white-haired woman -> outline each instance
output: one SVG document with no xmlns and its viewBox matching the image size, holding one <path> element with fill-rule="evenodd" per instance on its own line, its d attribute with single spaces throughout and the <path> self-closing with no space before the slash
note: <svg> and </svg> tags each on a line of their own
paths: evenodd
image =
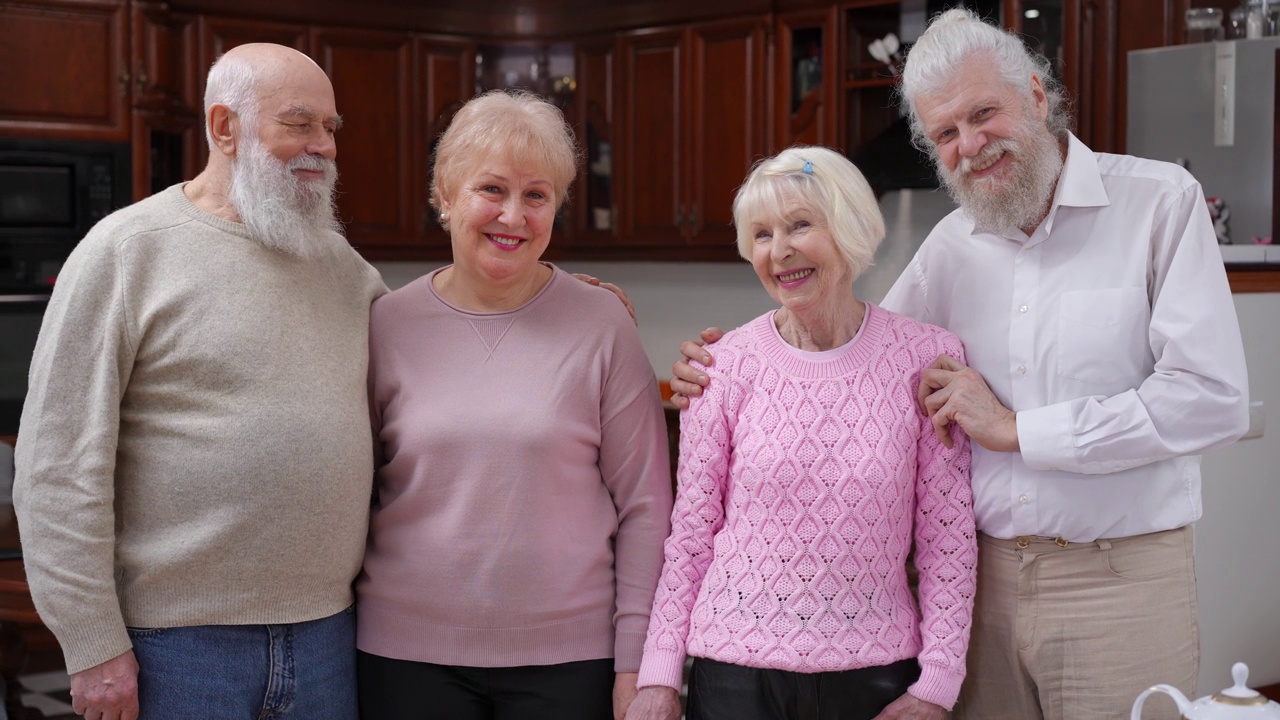
<svg viewBox="0 0 1280 720">
<path fill-rule="evenodd" d="M 973 603 L 976 552 L 967 438 L 956 429 L 947 448 L 915 401 L 920 375 L 941 353 L 960 358 L 963 349 L 954 334 L 896 315 L 853 297 L 853 281 L 869 265 L 884 234 L 884 222 L 865 178 L 845 157 L 822 147 L 794 147 L 757 165 L 737 195 L 733 208 L 739 248 L 779 307 L 714 343 L 715 367 L 699 367 L 714 379 L 683 415 L 676 503 L 639 679 L 641 691 L 629 718 L 678 718 L 677 692 L 686 655 L 694 657 L 689 688 L 688 720 L 942 718 L 957 698 L 962 680 Z M 908 583 L 907 562 L 912 550 L 919 573 L 919 602 Z"/>
<path fill-rule="evenodd" d="M 472 99 L 458 112 L 436 149 L 431 198 L 451 236 L 453 263 L 376 301 L 370 320 L 370 395 L 378 465 L 367 555 L 357 586 L 359 691 L 362 716 L 384 720 L 404 718 L 594 720 L 621 717 L 632 697 L 672 503 L 666 437 L 656 381 L 626 308 L 606 290 L 583 283 L 539 259 L 549 243 L 555 213 L 565 199 L 578 158 L 570 130 L 557 108 L 530 94 L 495 92 Z"/>
</svg>

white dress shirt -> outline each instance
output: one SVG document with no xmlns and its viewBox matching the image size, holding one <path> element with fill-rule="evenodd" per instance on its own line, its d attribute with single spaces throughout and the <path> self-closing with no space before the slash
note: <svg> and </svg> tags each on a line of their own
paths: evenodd
<svg viewBox="0 0 1280 720">
<path fill-rule="evenodd" d="M 1185 526 L 1201 517 L 1200 453 L 1238 440 L 1248 426 L 1247 373 L 1235 309 L 1201 188 L 1191 175 L 1176 165 L 1128 156 L 1094 153 L 1073 136 L 1048 217 L 1030 237 L 1016 229 L 997 234 L 976 230 L 973 221 L 959 209 L 938 223 L 882 303 L 883 307 L 949 329 L 964 342 L 969 361 L 1004 405 L 1015 411 L 1021 453 L 991 452 L 973 444 L 972 472 L 978 528 L 991 536 L 1045 535 L 1079 541 L 1128 536 Z"/>
</svg>

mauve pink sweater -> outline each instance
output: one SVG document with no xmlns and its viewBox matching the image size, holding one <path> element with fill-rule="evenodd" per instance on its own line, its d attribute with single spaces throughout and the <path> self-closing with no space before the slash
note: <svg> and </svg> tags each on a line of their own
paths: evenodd
<svg viewBox="0 0 1280 720">
<path fill-rule="evenodd" d="M 732 332 L 712 347 L 711 387 L 683 413 L 676 504 L 638 684 L 678 687 L 686 654 L 745 666 L 803 672 L 841 671 L 918 658 L 922 672 L 911 694 L 949 709 L 956 700 L 964 674 L 975 587 L 976 547 L 967 437 L 953 426 L 954 449 L 944 448 L 915 400 L 921 371 L 943 353 L 963 359 L 961 342 L 949 332 L 899 316 L 868 303 L 864 324 L 850 344 L 824 353 L 804 353 L 783 342 L 769 313 Z M 919 575 L 919 606 L 908 585 L 904 565 L 913 544 Z"/>
<path fill-rule="evenodd" d="M 502 313 L 474 313 L 450 307 L 432 290 L 430 275 L 382 297 L 373 306 L 370 323 L 371 411 L 379 462 L 367 553 L 357 585 L 359 649 L 383 657 L 480 668 L 542 665 L 613 657 L 617 672 L 637 671 L 666 536 L 672 500 L 665 425 L 655 378 L 631 318 L 615 296 L 556 270 L 547 286 L 524 306 Z"/>
</svg>

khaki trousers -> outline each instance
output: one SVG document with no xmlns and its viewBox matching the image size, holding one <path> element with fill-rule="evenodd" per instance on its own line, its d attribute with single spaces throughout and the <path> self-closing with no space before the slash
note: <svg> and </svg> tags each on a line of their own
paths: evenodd
<svg viewBox="0 0 1280 720">
<path fill-rule="evenodd" d="M 973 630 L 967 658 L 967 676 L 954 716 L 957 720 L 1113 720 L 1128 718 L 1136 695 L 1153 684 L 1168 683 L 1193 698 L 1199 663 L 1198 621 L 1191 529 L 1187 527 L 1158 533 L 1079 544 L 1039 537 L 1000 540 L 980 534 L 977 590 Z M 1178 719 L 1174 703 L 1163 695 L 1150 697 L 1144 707 L 1143 720 Z"/>
</svg>

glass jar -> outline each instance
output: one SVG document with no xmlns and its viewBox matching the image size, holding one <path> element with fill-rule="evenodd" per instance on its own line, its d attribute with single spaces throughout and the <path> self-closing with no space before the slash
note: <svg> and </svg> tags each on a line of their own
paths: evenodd
<svg viewBox="0 0 1280 720">
<path fill-rule="evenodd" d="M 1251 39 L 1269 36 L 1276 34 L 1277 12 L 1280 8 L 1279 0 L 1249 0 L 1246 18 L 1246 30 L 1245 37 Z"/>
<path fill-rule="evenodd" d="M 1223 13 L 1220 8 L 1213 7 L 1209 8 L 1189 8 L 1185 14 L 1187 43 L 1210 42 L 1216 42 L 1224 39 L 1225 33 L 1223 26 Z"/>
</svg>

